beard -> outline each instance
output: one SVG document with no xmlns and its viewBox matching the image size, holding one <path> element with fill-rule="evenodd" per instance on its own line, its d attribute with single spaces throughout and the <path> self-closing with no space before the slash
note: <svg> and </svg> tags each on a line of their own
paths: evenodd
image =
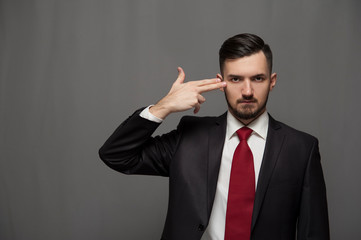
<svg viewBox="0 0 361 240">
<path fill-rule="evenodd" d="M 265 102 L 260 106 L 255 108 L 251 106 L 245 106 L 240 109 L 237 108 L 237 105 L 245 100 L 250 101 L 253 103 L 257 103 L 258 101 L 257 99 L 253 98 L 253 96 L 248 98 L 248 97 L 237 100 L 235 108 L 229 103 L 228 98 L 226 93 L 225 91 L 225 96 L 229 110 L 232 114 L 234 116 L 238 119 L 241 120 L 249 120 L 257 118 L 260 115 L 265 111 L 267 102 L 268 100 L 268 94 L 267 94 Z"/>
</svg>

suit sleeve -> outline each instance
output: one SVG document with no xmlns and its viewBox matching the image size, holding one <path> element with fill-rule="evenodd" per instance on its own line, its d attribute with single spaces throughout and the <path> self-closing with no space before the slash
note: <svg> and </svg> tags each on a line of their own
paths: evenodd
<svg viewBox="0 0 361 240">
<path fill-rule="evenodd" d="M 297 240 L 327 240 L 330 238 L 329 233 L 329 227 L 326 194 L 326 189 L 320 160 L 320 156 L 317 139 L 312 148 L 305 173 L 300 207 L 300 211 L 298 223 L 297 236 Z"/>
<path fill-rule="evenodd" d="M 152 135 L 160 124 L 140 117 L 139 114 L 143 109 L 138 110 L 120 125 L 99 150 L 99 155 L 100 157 L 106 165 L 115 170 L 127 174 L 141 174 L 167 176 L 169 175 L 169 165 L 177 145 L 179 136 L 178 129 L 166 134 L 152 138 Z"/>
</svg>

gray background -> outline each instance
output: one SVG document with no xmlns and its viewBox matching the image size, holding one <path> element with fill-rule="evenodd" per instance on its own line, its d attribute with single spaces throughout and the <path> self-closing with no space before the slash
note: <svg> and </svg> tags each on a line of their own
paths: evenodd
<svg viewBox="0 0 361 240">
<path fill-rule="evenodd" d="M 319 138 L 325 177 L 327 183 L 331 232 L 333 239 L 361 239 L 361 210 L 360 171 L 361 113 L 360 109 L 361 1 L 185 1 L 37 0 L 0 0 L 0 134 L 0 240 L 97 239 L 159 239 L 166 214 L 168 183 L 166 178 L 143 176 L 125 176 L 107 168 L 97 157 L 97 150 L 120 122 L 139 107 L 154 103 L 168 91 L 177 74 L 176 67 L 182 65 L 189 80 L 213 77 L 218 73 L 218 49 L 225 39 L 238 33 L 249 32 L 262 36 L 272 47 L 274 54 L 275 70 L 278 74 L 278 83 L 269 100 L 269 112 L 276 118 Z M 223 94 L 218 91 L 205 94 L 207 100 L 198 115 L 219 115 L 226 110 Z M 157 130 L 157 134 L 175 128 L 181 114 L 174 114 Z"/>
</svg>

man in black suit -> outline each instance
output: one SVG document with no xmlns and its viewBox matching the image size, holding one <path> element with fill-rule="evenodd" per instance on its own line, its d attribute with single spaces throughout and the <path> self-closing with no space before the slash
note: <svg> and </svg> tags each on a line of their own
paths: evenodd
<svg viewBox="0 0 361 240">
<path fill-rule="evenodd" d="M 277 240 L 286 239 L 329 239 L 329 233 L 326 192 L 321 165 L 317 139 L 312 136 L 294 129 L 273 119 L 266 111 L 266 105 L 269 93 L 276 84 L 277 74 L 272 72 L 272 52 L 268 45 L 258 36 L 251 34 L 240 34 L 225 40 L 219 52 L 221 74 L 217 74 L 217 78 L 186 82 L 184 71 L 178 67 L 179 75 L 168 94 L 153 106 L 138 110 L 120 125 L 101 148 L 99 152 L 101 159 L 110 167 L 125 174 L 141 174 L 169 176 L 169 205 L 162 239 L 182 240 L 231 239 Z M 218 117 L 183 117 L 175 130 L 161 136 L 151 137 L 152 133 L 169 114 L 194 108 L 196 114 L 205 100 L 201 93 L 216 89 L 224 91 L 229 111 Z M 248 135 L 244 139 L 240 134 L 240 129 L 247 131 Z"/>
</svg>

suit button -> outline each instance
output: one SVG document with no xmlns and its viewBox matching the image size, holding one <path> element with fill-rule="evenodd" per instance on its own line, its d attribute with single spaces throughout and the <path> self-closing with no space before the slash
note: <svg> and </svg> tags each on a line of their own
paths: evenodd
<svg viewBox="0 0 361 240">
<path fill-rule="evenodd" d="M 198 231 L 204 231 L 205 227 L 203 226 L 205 225 L 199 224 L 198 229 Z"/>
</svg>

